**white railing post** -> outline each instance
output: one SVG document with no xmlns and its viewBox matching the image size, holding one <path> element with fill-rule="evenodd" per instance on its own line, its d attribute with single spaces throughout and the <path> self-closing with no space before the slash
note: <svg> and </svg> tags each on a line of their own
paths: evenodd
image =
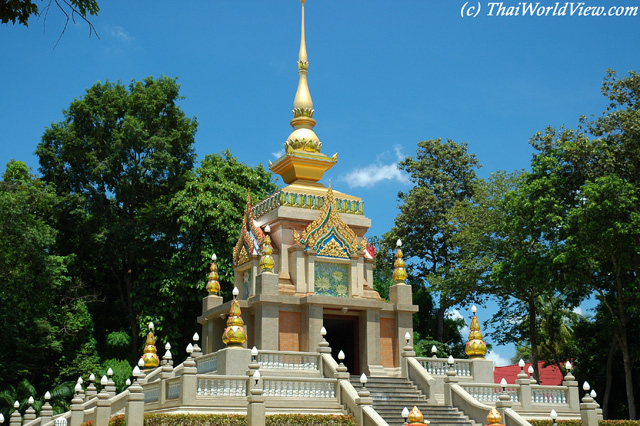
<svg viewBox="0 0 640 426">
<path fill-rule="evenodd" d="M 578 384 L 571 372 L 571 368 L 568 368 L 562 384 L 568 387 L 567 392 L 567 401 L 572 411 L 578 411 L 580 408 L 580 404 Z M 566 366 L 571 367 L 571 365 L 568 361 Z"/>
<path fill-rule="evenodd" d="M 181 377 L 180 394 L 180 403 L 182 406 L 187 405 L 194 405 L 197 391 L 197 371 L 196 364 L 191 355 L 192 353 L 192 345 L 189 343 L 187 350 L 189 355 L 183 364 L 183 372 Z"/>
<path fill-rule="evenodd" d="M 413 349 L 413 345 L 411 344 L 412 338 L 410 333 L 406 332 L 404 337 L 405 339 L 405 345 L 403 346 L 403 350 L 401 354 L 401 377 L 408 378 L 408 357 L 415 357 L 415 352 Z"/>
<path fill-rule="evenodd" d="M 586 393 L 582 400 L 580 404 L 580 413 L 583 426 L 598 426 L 598 412 L 597 414 L 598 405 L 589 393 L 590 388 L 588 383 L 584 382 L 583 388 Z"/>
<path fill-rule="evenodd" d="M 451 387 L 458 382 L 458 378 L 456 375 L 456 370 L 454 366 L 454 360 L 452 356 L 449 356 L 448 362 L 449 366 L 448 370 L 446 372 L 446 376 L 444 380 L 444 391 L 445 405 L 453 405 L 452 398 L 452 394 Z"/>
<path fill-rule="evenodd" d="M 84 421 L 84 410 L 82 396 L 77 391 L 73 399 L 72 399 L 70 408 L 71 414 L 69 426 L 80 426 Z"/>
<path fill-rule="evenodd" d="M 41 420 L 41 425 L 46 423 L 52 420 L 53 415 L 53 411 L 52 407 L 49 402 L 49 401 L 51 397 L 50 392 L 47 391 L 44 396 L 45 402 L 42 407 L 41 410 L 40 414 Z"/>
<path fill-rule="evenodd" d="M 126 421 L 126 426 L 143 426 L 144 422 L 144 395 L 142 387 L 136 381 L 128 388 L 129 394 L 125 411 Z"/>
<path fill-rule="evenodd" d="M 105 387 L 98 395 L 98 398 L 96 410 L 96 417 L 95 426 L 109 426 L 109 422 L 111 414 L 111 403 L 109 395 Z"/>
<path fill-rule="evenodd" d="M 18 401 L 15 401 L 14 406 L 14 411 L 11 415 L 10 420 L 10 426 L 21 426 L 22 422 L 22 418 L 18 408 L 19 408 L 19 404 Z"/>
<path fill-rule="evenodd" d="M 259 371 L 257 368 L 249 379 L 249 395 L 247 399 L 248 403 L 247 410 L 247 426 L 265 426 L 265 396 L 263 395 L 262 382 Z"/>
<path fill-rule="evenodd" d="M 520 385 L 517 390 L 518 394 L 518 399 L 521 404 L 522 410 L 531 410 L 532 406 L 531 382 L 527 374 L 524 370 L 525 364 L 523 360 L 520 360 L 519 365 L 521 369 L 520 373 L 517 376 L 516 384 Z"/>
</svg>

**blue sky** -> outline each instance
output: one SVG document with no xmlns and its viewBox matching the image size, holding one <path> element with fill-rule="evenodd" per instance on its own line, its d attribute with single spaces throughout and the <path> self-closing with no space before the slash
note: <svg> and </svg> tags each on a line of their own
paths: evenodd
<svg viewBox="0 0 640 426">
<path fill-rule="evenodd" d="M 315 107 L 316 129 L 326 155 L 339 152 L 339 163 L 324 176 L 337 189 L 365 199 L 365 214 L 374 221 L 369 235 L 380 235 L 390 229 L 397 211 L 397 191 L 409 189 L 407 178 L 394 167 L 401 156 L 414 154 L 417 141 L 441 137 L 467 143 L 483 165 L 481 177 L 500 169 L 510 171 L 528 167 L 532 152 L 527 140 L 548 125 L 575 127 L 580 115 L 601 114 L 607 102 L 599 91 L 607 67 L 624 74 L 640 68 L 640 16 L 587 16 L 487 16 L 490 1 L 480 2 L 481 11 L 476 18 L 461 17 L 462 0 L 390 0 L 348 1 L 308 0 L 306 6 L 307 49 L 309 56 L 309 84 Z M 141 79 L 162 74 L 180 78 L 183 110 L 200 121 L 195 146 L 199 157 L 227 149 L 251 166 L 275 159 L 290 131 L 291 108 L 297 84 L 300 7 L 298 1 L 233 1 L 145 2 L 102 0 L 100 16 L 91 18 L 101 38 L 90 37 L 86 23 L 71 24 L 54 50 L 63 23 L 61 14 L 52 8 L 45 26 L 42 19 L 31 19 L 29 28 L 0 24 L 0 76 L 3 86 L 0 108 L 0 164 L 17 158 L 37 170 L 37 159 L 33 154 L 45 127 L 62 119 L 62 111 L 96 81 Z M 639 0 L 584 0 L 584 6 L 640 6 Z M 512 348 L 496 348 L 497 355 L 511 357 Z M 540 5 L 556 5 L 551 0 L 543 0 Z M 517 6 L 515 0 L 502 5 Z"/>
</svg>

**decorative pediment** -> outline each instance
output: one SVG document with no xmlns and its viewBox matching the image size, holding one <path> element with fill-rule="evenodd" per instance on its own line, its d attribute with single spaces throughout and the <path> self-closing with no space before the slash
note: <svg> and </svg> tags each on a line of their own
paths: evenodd
<svg viewBox="0 0 640 426">
<path fill-rule="evenodd" d="M 247 203 L 244 212 L 243 222 L 241 227 L 238 241 L 234 247 L 233 252 L 233 256 L 234 266 L 247 262 L 251 256 L 260 254 L 261 246 L 264 241 L 265 235 L 264 233 L 256 223 L 253 216 L 250 192 L 248 192 Z"/>
<path fill-rule="evenodd" d="M 362 245 L 358 242 L 358 238 L 355 233 L 342 219 L 336 204 L 331 186 L 329 186 L 327 193 L 323 200 L 323 204 L 318 218 L 314 221 L 305 229 L 301 235 L 294 231 L 294 242 L 308 249 L 314 250 L 320 256 L 343 258 L 347 259 L 362 249 Z"/>
</svg>

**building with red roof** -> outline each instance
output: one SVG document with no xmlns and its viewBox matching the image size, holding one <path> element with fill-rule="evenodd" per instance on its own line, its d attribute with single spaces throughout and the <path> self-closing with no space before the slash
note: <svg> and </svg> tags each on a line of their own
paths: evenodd
<svg viewBox="0 0 640 426">
<path fill-rule="evenodd" d="M 538 361 L 538 367 L 540 378 L 538 384 L 544 385 L 557 386 L 561 385 L 564 377 L 557 365 L 552 365 L 544 366 L 545 361 Z M 500 383 L 501 379 L 505 378 L 508 384 L 514 384 L 521 369 L 518 365 L 508 365 L 510 366 L 495 367 L 494 372 L 494 383 Z M 532 363 L 526 363 L 524 369 L 525 372 L 527 372 Z"/>
</svg>

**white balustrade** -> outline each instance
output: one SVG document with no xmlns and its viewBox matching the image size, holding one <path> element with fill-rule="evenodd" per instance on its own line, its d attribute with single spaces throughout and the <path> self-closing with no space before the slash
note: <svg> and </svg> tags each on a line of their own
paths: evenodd
<svg viewBox="0 0 640 426">
<path fill-rule="evenodd" d="M 230 378 L 223 376 L 218 377 L 212 376 L 209 378 L 199 378 L 198 381 L 197 396 L 229 396 L 231 397 L 238 396 L 245 397 L 248 378 Z"/>
<path fill-rule="evenodd" d="M 444 376 L 449 368 L 447 359 L 439 358 L 416 358 L 419 362 L 427 371 L 427 372 L 433 376 Z M 472 377 L 471 362 L 467 360 L 455 360 L 454 367 L 457 376 L 466 377 Z"/>
<path fill-rule="evenodd" d="M 532 402 L 535 404 L 567 404 L 566 387 L 557 387 L 534 385 L 532 388 Z"/>
<path fill-rule="evenodd" d="M 317 371 L 318 369 L 319 357 L 317 353 L 306 353 L 302 352 L 294 353 L 279 352 L 273 351 L 260 351 L 258 355 L 258 362 L 261 369 L 287 369 L 296 370 Z"/>
<path fill-rule="evenodd" d="M 264 395 L 268 397 L 282 397 L 305 398 L 335 398 L 336 392 L 336 381 L 331 379 L 304 380 L 294 379 L 283 379 L 271 378 L 264 378 L 263 386 L 264 388 Z"/>
<path fill-rule="evenodd" d="M 466 384 L 462 384 L 463 389 L 470 395 L 477 400 L 481 402 L 495 402 L 499 400 L 499 396 L 502 391 L 501 385 L 495 384 L 489 384 L 485 385 L 479 384 Z M 509 395 L 511 402 L 519 402 L 518 393 L 518 388 L 514 385 L 510 385 L 505 388 L 505 392 Z"/>
</svg>

